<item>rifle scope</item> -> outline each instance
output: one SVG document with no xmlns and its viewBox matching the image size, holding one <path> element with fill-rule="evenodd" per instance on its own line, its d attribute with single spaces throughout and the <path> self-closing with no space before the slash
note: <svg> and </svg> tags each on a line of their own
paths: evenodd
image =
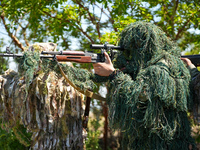
<svg viewBox="0 0 200 150">
<path fill-rule="evenodd" d="M 123 50 L 123 48 L 119 46 L 115 46 L 111 44 L 91 44 L 90 47 L 92 49 L 102 49 L 109 50 L 110 49 Z"/>
</svg>

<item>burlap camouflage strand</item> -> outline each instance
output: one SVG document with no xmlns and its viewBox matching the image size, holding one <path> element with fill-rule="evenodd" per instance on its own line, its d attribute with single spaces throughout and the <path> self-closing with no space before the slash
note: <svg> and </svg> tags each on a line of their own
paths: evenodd
<svg viewBox="0 0 200 150">
<path fill-rule="evenodd" d="M 60 149 L 64 150 L 79 149 L 83 149 L 82 124 L 81 118 L 82 112 L 82 104 L 83 96 L 72 88 L 59 73 L 50 68 L 46 68 L 46 71 L 42 70 L 40 64 L 42 64 L 38 54 L 42 50 L 55 50 L 56 45 L 52 43 L 46 44 L 37 44 L 29 48 L 25 57 L 20 60 L 19 67 L 20 73 L 17 73 L 11 70 L 6 71 L 5 74 L 0 76 L 0 112 L 3 120 L 4 128 L 10 129 L 12 128 L 20 141 L 23 144 L 30 147 L 35 150 L 41 150 L 46 149 L 51 150 Z M 30 139 L 20 134 L 22 132 L 18 131 L 17 125 L 22 124 L 32 135 Z M 36 50 L 33 55 L 30 54 L 32 50 Z"/>
</svg>

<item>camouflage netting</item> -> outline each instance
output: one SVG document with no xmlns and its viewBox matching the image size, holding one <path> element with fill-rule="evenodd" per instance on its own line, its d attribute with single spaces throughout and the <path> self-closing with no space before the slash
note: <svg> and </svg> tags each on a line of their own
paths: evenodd
<svg viewBox="0 0 200 150">
<path fill-rule="evenodd" d="M 108 83 L 109 94 L 107 98 L 110 112 L 109 116 L 111 128 L 121 130 L 123 134 L 122 142 L 125 150 L 127 148 L 138 150 L 150 149 L 153 150 L 164 150 L 168 149 L 173 150 L 177 149 L 188 150 L 190 143 L 195 150 L 194 140 L 190 137 L 190 123 L 187 116 L 187 112 L 191 105 L 192 101 L 189 88 L 190 82 L 190 74 L 188 70 L 180 59 L 180 55 L 181 53 L 176 44 L 171 41 L 160 28 L 150 23 L 142 22 L 136 22 L 131 24 L 122 31 L 119 46 L 124 47 L 125 51 L 117 56 L 114 62 L 115 67 L 123 70 L 117 74 L 113 80 Z"/>
<path fill-rule="evenodd" d="M 0 76 L 0 112 L 5 129 L 13 129 L 13 130 L 20 142 L 27 146 L 31 146 L 34 150 L 43 149 L 53 150 L 58 149 L 83 149 L 82 122 L 82 107 L 83 95 L 82 95 L 71 87 L 65 80 L 58 69 L 57 62 L 49 59 L 40 59 L 39 55 L 42 50 L 54 50 L 54 46 L 53 42 L 48 44 L 35 44 L 29 48 L 29 50 L 24 53 L 24 57 L 19 60 L 19 73 L 9 70 L 5 74 Z M 92 87 L 91 85 L 92 81 L 85 81 L 88 79 L 80 80 L 73 80 L 74 76 L 77 72 L 76 70 L 66 64 L 60 65 L 64 68 L 65 67 L 75 73 L 68 76 L 80 87 Z M 18 130 L 21 123 L 32 135 L 31 139 L 29 139 Z M 90 73 L 80 69 L 78 74 L 82 76 Z"/>
</svg>

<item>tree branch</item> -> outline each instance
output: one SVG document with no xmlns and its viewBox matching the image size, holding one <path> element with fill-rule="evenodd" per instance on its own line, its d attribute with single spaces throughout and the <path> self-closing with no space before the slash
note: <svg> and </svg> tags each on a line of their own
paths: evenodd
<svg viewBox="0 0 200 150">
<path fill-rule="evenodd" d="M 109 20 L 113 26 L 114 23 L 114 20 L 102 9 L 104 8 L 100 8 L 95 2 L 94 5 L 98 7 L 101 11 L 102 13 L 103 11 L 104 15 L 106 15 L 109 19 Z M 109 6 L 108 9 L 107 9 L 109 13 L 111 13 L 110 8 L 109 10 Z M 117 32 L 117 28 L 114 28 L 114 31 Z"/>
<path fill-rule="evenodd" d="M 16 45 L 21 49 L 23 50 L 21 51 L 25 51 L 25 49 L 22 44 L 18 39 L 18 38 L 11 33 L 7 25 L 6 24 L 5 20 L 4 15 L 2 12 L 0 18 L 1 18 L 4 26 L 10 38 L 14 41 L 15 45 Z"/>
<path fill-rule="evenodd" d="M 176 41 L 180 36 L 180 34 L 187 28 L 185 28 L 193 17 L 194 15 L 193 13 L 192 15 L 184 24 L 181 28 L 179 28 L 176 36 L 175 39 Z"/>
<path fill-rule="evenodd" d="M 55 17 L 48 13 L 49 12 L 43 11 L 42 12 L 44 13 L 48 16 L 55 19 L 59 20 L 63 22 L 63 21 L 69 23 L 67 24 L 71 24 L 71 25 L 76 27 L 76 29 L 77 29 L 91 41 L 91 43 L 94 43 L 94 39 L 93 41 L 92 39 L 82 28 L 77 25 L 72 23 L 70 20 L 61 18 L 57 18 L 55 15 Z"/>
<path fill-rule="evenodd" d="M 171 16 L 171 24 L 173 32 L 172 33 L 174 37 L 174 18 L 178 7 L 179 1 L 180 0 L 173 0 L 174 6 L 173 12 Z"/>
<path fill-rule="evenodd" d="M 29 23 L 24 27 L 23 27 L 20 22 L 19 24 L 22 29 L 22 33 L 24 37 L 25 42 L 27 46 L 31 46 L 30 45 L 27 39 L 26 32 L 25 32 L 29 25 Z"/>
<path fill-rule="evenodd" d="M 92 17 L 92 13 L 90 13 L 89 9 L 81 4 L 80 1 L 75 0 L 77 1 L 76 2 L 79 6 L 80 7 L 84 9 L 87 13 L 89 16 L 88 20 L 89 19 L 96 27 L 96 30 L 98 34 L 99 40 L 101 37 L 99 22 L 96 22 L 96 19 L 94 13 Z"/>
</svg>

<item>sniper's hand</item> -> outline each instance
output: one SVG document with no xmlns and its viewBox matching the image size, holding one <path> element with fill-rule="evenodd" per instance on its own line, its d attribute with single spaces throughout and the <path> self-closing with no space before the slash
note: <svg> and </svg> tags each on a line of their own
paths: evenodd
<svg viewBox="0 0 200 150">
<path fill-rule="evenodd" d="M 100 76 L 108 76 L 116 69 L 114 68 L 109 56 L 105 51 L 104 54 L 106 58 L 105 62 L 103 63 L 94 63 L 93 65 L 95 73 Z"/>
<path fill-rule="evenodd" d="M 193 63 L 189 60 L 191 59 L 185 58 L 181 58 L 182 61 L 188 66 L 189 66 Z"/>
</svg>

